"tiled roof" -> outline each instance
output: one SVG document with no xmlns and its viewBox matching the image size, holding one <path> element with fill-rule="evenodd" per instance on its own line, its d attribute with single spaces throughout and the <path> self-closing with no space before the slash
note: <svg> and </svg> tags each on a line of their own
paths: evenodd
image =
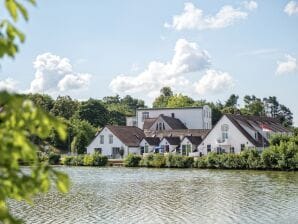
<svg viewBox="0 0 298 224">
<path fill-rule="evenodd" d="M 203 129 L 175 129 L 177 130 L 173 130 L 149 131 L 145 131 L 145 135 L 149 137 L 157 137 L 161 138 L 166 137 L 180 137 L 182 138 L 186 136 L 201 136 L 203 140 L 204 138 L 210 131 L 211 130 Z"/>
<path fill-rule="evenodd" d="M 187 129 L 187 127 L 182 123 L 180 119 L 175 118 L 163 115 L 160 115 L 161 118 L 173 129 Z"/>
<path fill-rule="evenodd" d="M 107 125 L 106 127 L 127 146 L 132 147 L 138 147 L 140 142 L 145 136 L 144 131 L 138 128 L 139 127 L 129 126 L 123 126 Z"/>
<path fill-rule="evenodd" d="M 144 139 L 146 140 L 149 145 L 154 146 L 158 146 L 160 142 L 160 139 L 157 137 L 145 137 Z"/>
<path fill-rule="evenodd" d="M 191 143 L 194 145 L 199 145 L 202 141 L 202 137 L 200 136 L 185 136 L 185 138 L 187 138 L 190 142 Z"/>
<path fill-rule="evenodd" d="M 164 139 L 166 139 L 169 144 L 172 145 L 180 145 L 180 141 L 181 142 L 179 137 L 164 137 Z"/>
<path fill-rule="evenodd" d="M 137 108 L 138 111 L 151 110 L 177 110 L 192 109 L 200 109 L 204 108 L 201 106 L 197 106 L 199 107 L 182 107 L 176 108 L 178 107 L 174 108 L 169 108 L 165 107 L 159 108 Z"/>
<path fill-rule="evenodd" d="M 146 130 L 150 129 L 156 120 L 158 118 L 147 118 L 144 120 L 143 129 Z"/>
<path fill-rule="evenodd" d="M 277 119 L 269 117 L 255 116 L 250 116 L 236 115 L 226 114 L 225 116 L 229 119 L 246 138 L 253 144 L 257 147 L 267 146 L 270 144 L 269 143 L 266 139 L 262 137 L 261 133 L 259 131 L 263 128 L 260 126 L 264 125 L 268 128 L 273 132 L 284 132 L 288 133 L 291 131 L 284 127 L 283 127 L 279 121 Z M 258 138 L 256 139 L 251 136 L 243 127 L 244 125 L 257 132 Z"/>
</svg>

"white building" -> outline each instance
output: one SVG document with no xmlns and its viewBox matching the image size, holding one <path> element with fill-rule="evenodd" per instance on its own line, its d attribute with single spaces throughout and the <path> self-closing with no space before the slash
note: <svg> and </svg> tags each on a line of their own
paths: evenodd
<svg viewBox="0 0 298 224">
<path fill-rule="evenodd" d="M 98 152 L 111 158 L 121 158 L 126 156 L 130 153 L 135 154 L 140 154 L 140 150 L 139 145 L 141 141 L 145 136 L 143 130 L 133 126 L 117 126 L 107 125 L 101 130 L 93 140 L 87 147 L 87 153 L 91 153 Z"/>
<path fill-rule="evenodd" d="M 159 153 L 179 153 L 180 143 L 181 141 L 179 137 L 163 137 L 161 140 L 159 145 L 160 147 Z"/>
<path fill-rule="evenodd" d="M 268 140 L 271 134 L 289 134 L 292 132 L 281 125 L 279 121 L 273 118 L 267 117 L 250 116 L 234 115 L 227 115 L 222 115 L 222 117 L 204 139 L 198 147 L 198 152 L 191 155 L 196 156 L 200 156 L 200 154 L 206 155 L 209 152 L 215 152 L 222 153 L 220 152 L 233 153 L 240 153 L 243 149 L 248 148 L 255 148 L 261 150 L 269 145 Z"/>
<path fill-rule="evenodd" d="M 191 129 L 211 129 L 212 125 L 211 116 L 212 118 L 211 108 L 207 105 L 201 107 L 196 107 L 174 108 L 149 108 L 137 109 L 136 114 L 136 126 L 142 130 L 144 126 L 144 121 L 147 119 L 155 119 L 160 118 L 160 115 L 165 115 L 163 116 L 179 119 L 186 128 Z M 127 121 L 127 125 L 133 125 L 133 118 L 129 118 Z"/>
<path fill-rule="evenodd" d="M 156 137 L 146 137 L 141 140 L 140 145 L 141 152 L 146 153 L 154 153 L 156 148 L 158 148 L 159 147 L 160 139 Z"/>
<path fill-rule="evenodd" d="M 182 139 L 180 149 L 181 149 L 181 153 L 182 155 L 186 155 L 188 156 L 192 153 L 198 152 L 196 151 L 198 150 L 197 148 L 202 141 L 202 137 L 200 136 L 186 136 Z"/>
</svg>

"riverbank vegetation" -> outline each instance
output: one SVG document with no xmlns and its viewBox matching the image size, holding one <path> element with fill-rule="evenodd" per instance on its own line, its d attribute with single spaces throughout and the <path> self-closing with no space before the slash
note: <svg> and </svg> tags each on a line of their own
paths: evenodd
<svg viewBox="0 0 298 224">
<path fill-rule="evenodd" d="M 261 153 L 254 149 L 247 149 L 238 154 L 227 154 L 229 153 L 218 154 L 214 152 L 209 153 L 208 155 L 197 158 L 171 154 L 161 155 L 163 154 L 152 154 L 141 157 L 142 156 L 129 154 L 125 159 L 124 165 L 128 167 L 152 167 L 161 168 L 165 167 L 172 168 L 198 168 L 221 169 L 252 169 L 256 170 L 260 169 L 265 170 L 298 170 L 298 136 L 287 136 L 277 135 L 272 138 L 270 142 L 271 143 L 270 147 L 265 149 Z"/>
</svg>

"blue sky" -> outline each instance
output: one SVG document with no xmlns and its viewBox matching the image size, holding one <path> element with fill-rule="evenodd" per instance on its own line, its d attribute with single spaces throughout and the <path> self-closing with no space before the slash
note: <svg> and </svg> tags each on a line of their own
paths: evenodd
<svg viewBox="0 0 298 224">
<path fill-rule="evenodd" d="M 217 0 L 205 1 L 156 0 L 144 1 L 135 0 L 117 1 L 102 1 L 88 0 L 82 1 L 56 0 L 38 1 L 37 7 L 29 7 L 30 19 L 29 23 L 19 22 L 18 25 L 27 35 L 26 43 L 20 47 L 20 52 L 14 60 L 6 59 L 1 63 L 0 80 L 0 88 L 22 92 L 27 91 L 47 93 L 53 96 L 66 94 L 78 99 L 97 98 L 117 93 L 123 96 L 127 94 L 145 99 L 149 105 L 163 85 L 170 85 L 175 91 L 190 95 L 196 99 L 204 99 L 213 101 L 224 100 L 232 93 L 238 94 L 241 98 L 246 94 L 254 94 L 260 98 L 275 95 L 281 103 L 289 107 L 294 114 L 295 123 L 298 124 L 298 105 L 297 101 L 298 73 L 298 1 L 221 1 Z"/>
</svg>

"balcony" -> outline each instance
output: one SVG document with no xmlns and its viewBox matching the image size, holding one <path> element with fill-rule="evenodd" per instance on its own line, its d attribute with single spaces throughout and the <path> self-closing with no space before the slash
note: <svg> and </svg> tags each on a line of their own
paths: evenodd
<svg viewBox="0 0 298 224">
<path fill-rule="evenodd" d="M 229 139 L 217 139 L 216 141 L 216 145 L 219 146 L 230 146 L 231 144 Z"/>
</svg>

